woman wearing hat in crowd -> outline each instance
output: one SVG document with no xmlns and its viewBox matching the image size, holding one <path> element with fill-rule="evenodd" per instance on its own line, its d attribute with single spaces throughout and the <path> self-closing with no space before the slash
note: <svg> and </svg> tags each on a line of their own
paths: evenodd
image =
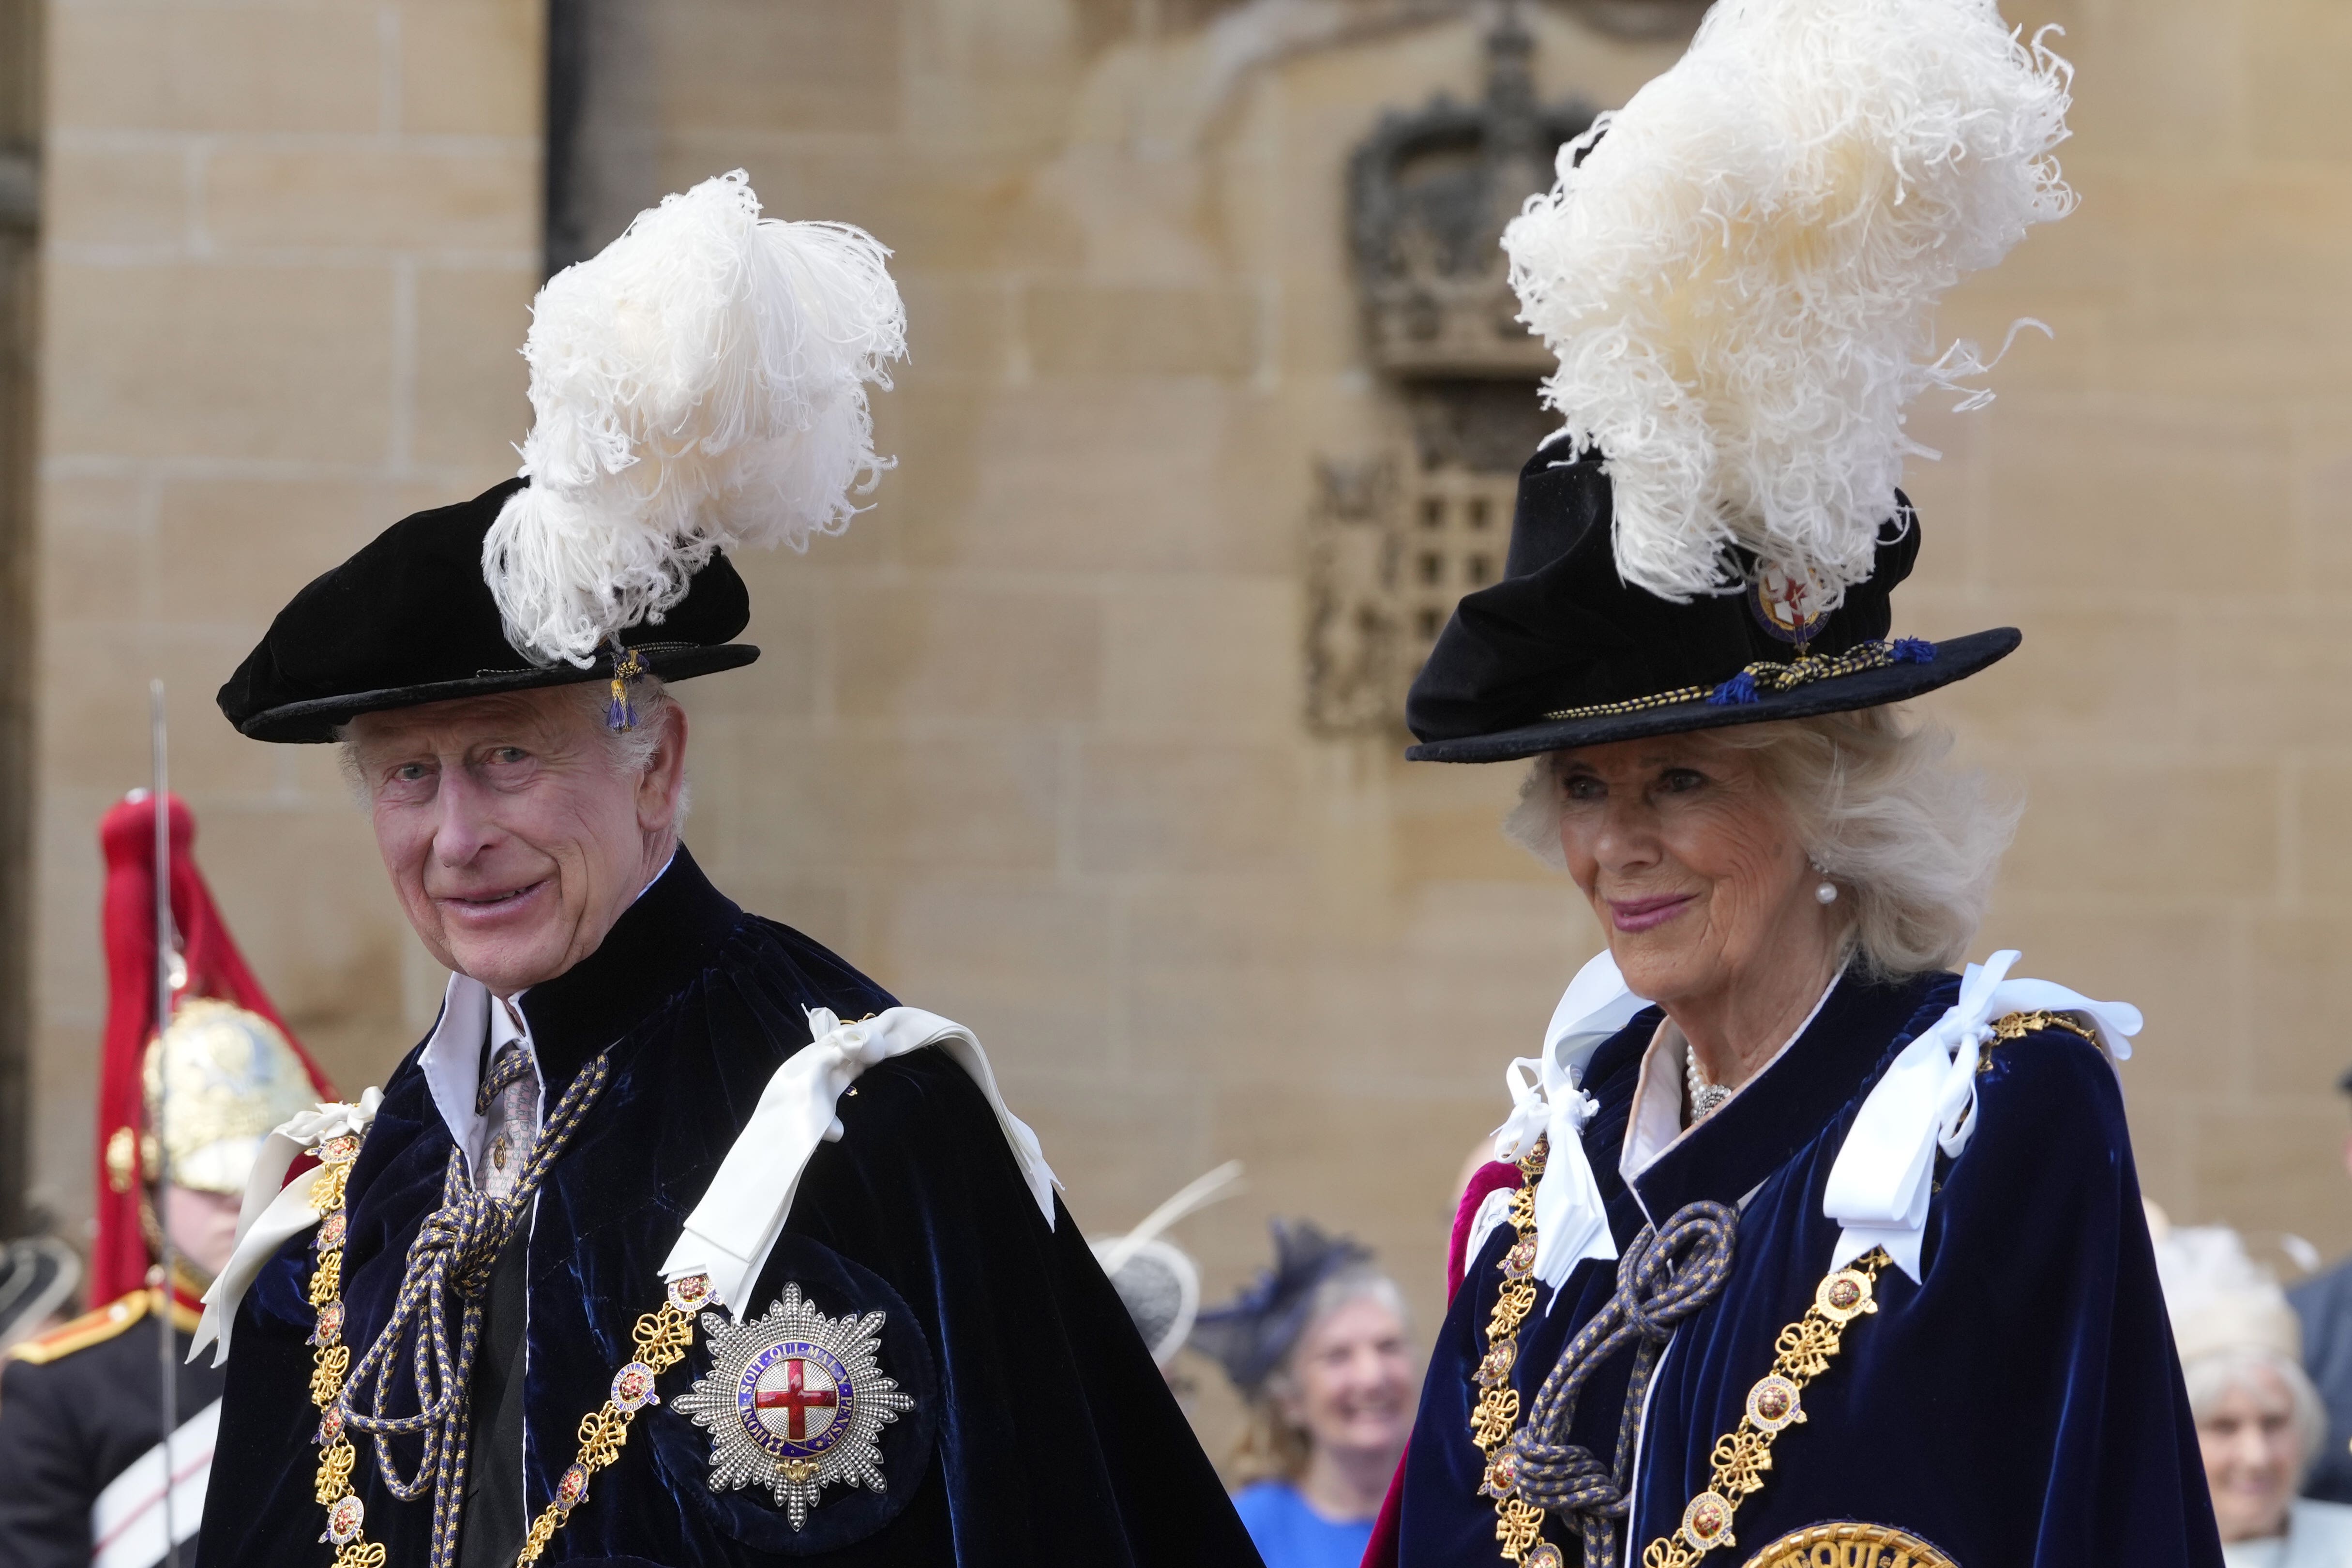
<svg viewBox="0 0 2352 1568">
<path fill-rule="evenodd" d="M 1194 1345 L 1219 1362 L 1246 1402 L 1248 1421 L 1236 1460 L 1250 1478 L 1234 1500 L 1267 1568 L 1353 1568 L 1361 1561 L 1387 1482 L 1400 1457 L 1411 1421 L 1414 1371 L 1407 1350 L 1405 1305 L 1394 1282 L 1370 1266 L 1370 1253 L 1349 1238 L 1328 1237 L 1308 1221 L 1273 1225 L 1276 1267 L 1228 1305 L 1202 1313 L 1191 1337 Z"/>
<path fill-rule="evenodd" d="M 2352 1507 L 2297 1496 L 2326 1436 L 2326 1410 L 2302 1363 L 2301 1323 L 2274 1279 L 2248 1257 L 2239 1235 L 2226 1226 L 2171 1227 L 2152 1205 L 2149 1212 L 2158 1268 L 2228 1568 L 2346 1568 L 2352 1563 Z"/>
<path fill-rule="evenodd" d="M 1962 973 L 2016 811 L 1947 761 L 1948 737 L 1898 704 L 1982 670 L 2019 645 L 2009 628 L 1931 642 L 1897 634 L 1893 595 L 1927 539 L 1900 490 L 1905 399 L 1983 368 L 1964 346 L 1936 357 L 1933 307 L 1949 284 L 2072 205 L 2048 153 L 2064 132 L 2068 68 L 1979 0 L 1721 0 L 1679 64 L 1562 153 L 1560 184 L 1506 236 L 1525 317 L 1560 355 L 1547 395 L 1565 426 L 1524 468 L 1504 581 L 1464 598 L 1410 696 L 1418 760 L 1533 763 L 1509 831 L 1577 885 L 1609 943 L 1566 994 L 1538 1053 L 1510 1067 L 1515 1105 L 1468 1225 L 1467 1267 L 1431 1357 L 1410 1449 L 1368 1563 L 1450 1568 L 1474 1563 L 2041 1568 L 2219 1563 L 2189 1415 L 2161 1310 L 2115 1068 L 2138 1015 L 2011 973 L 2011 952 Z"/>
</svg>

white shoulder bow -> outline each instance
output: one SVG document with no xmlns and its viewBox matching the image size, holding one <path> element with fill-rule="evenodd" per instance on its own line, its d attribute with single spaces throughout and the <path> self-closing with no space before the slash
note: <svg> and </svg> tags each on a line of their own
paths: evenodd
<svg viewBox="0 0 2352 1568">
<path fill-rule="evenodd" d="M 1538 1247 L 1534 1276 L 1558 1291 L 1578 1262 L 1587 1258 L 1611 1261 L 1619 1256 L 1580 1135 L 1598 1107 L 1580 1084 L 1593 1052 L 1650 1004 L 1631 993 L 1609 952 L 1605 950 L 1580 970 L 1554 1012 L 1540 1058 L 1514 1059 L 1506 1074 L 1515 1110 L 1496 1132 L 1495 1157 L 1514 1162 L 1541 1135 L 1549 1138 L 1548 1162 L 1536 1197 Z"/>
<path fill-rule="evenodd" d="M 665 1280 L 699 1273 L 709 1276 L 717 1298 L 740 1322 L 754 1285 L 787 1220 L 801 1176 L 821 1142 L 837 1142 L 844 1133 L 835 1108 L 842 1095 L 869 1066 L 929 1047 L 940 1047 L 969 1074 L 986 1100 L 1018 1163 L 1025 1184 L 1050 1228 L 1055 1224 L 1056 1182 L 1033 1131 L 1006 1107 L 981 1044 L 963 1026 L 919 1009 L 896 1005 L 868 1019 L 845 1024 L 825 1008 L 807 1010 L 813 1042 L 780 1065 L 660 1268 Z"/>
<path fill-rule="evenodd" d="M 2142 1028 L 2142 1014 L 2126 1003 L 2094 1001 L 2050 982 L 2006 978 L 2020 952 L 2003 949 L 1983 964 L 1967 966 L 1958 1002 L 1900 1053 L 1866 1098 L 1837 1156 L 1825 1188 L 1823 1212 L 1843 1227 L 1829 1267 L 1836 1269 L 1878 1246 L 1915 1281 L 1920 1278 L 1922 1242 L 1931 1194 L 1935 1153 L 1958 1157 L 1972 1135 L 1976 1117 L 1978 1065 L 1994 1019 L 2020 1011 L 2078 1012 L 2091 1017 L 2103 1044 L 2119 1059 L 2129 1057 L 2129 1038 Z"/>
<path fill-rule="evenodd" d="M 296 1157 L 339 1135 L 365 1135 L 382 1101 L 381 1090 L 371 1086 L 355 1103 L 322 1102 L 274 1129 L 257 1156 L 241 1202 L 236 1240 L 230 1258 L 203 1296 L 204 1311 L 187 1353 L 190 1363 L 208 1343 L 215 1346 L 213 1365 L 221 1365 L 227 1357 L 230 1334 L 240 1301 L 263 1266 L 290 1239 L 320 1221 L 320 1212 L 309 1202 L 314 1182 L 305 1179 L 289 1184 L 285 1177 Z"/>
</svg>

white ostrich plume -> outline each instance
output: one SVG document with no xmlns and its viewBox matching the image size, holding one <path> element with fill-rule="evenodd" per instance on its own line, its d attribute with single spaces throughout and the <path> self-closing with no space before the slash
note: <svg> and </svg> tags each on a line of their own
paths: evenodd
<svg viewBox="0 0 2352 1568">
<path fill-rule="evenodd" d="M 1738 544 L 1812 574 L 1832 596 L 1869 576 L 1906 454 L 1936 455 L 1905 437 L 1903 407 L 1927 387 L 1963 392 L 1963 407 L 1989 399 L 1965 384 L 1989 368 L 1968 342 L 1937 352 L 1934 309 L 1962 274 L 1997 263 L 2033 224 L 2063 217 L 2074 203 L 2050 152 L 2066 134 L 2072 67 L 2005 26 L 1992 0 L 1717 0 L 1683 59 L 1559 154 L 1559 184 L 1510 224 L 1504 238 L 1525 321 L 1559 356 L 1544 393 L 1579 451 L 1599 447 L 1613 484 L 1616 563 L 1626 580 L 1677 602 L 1738 584 L 1726 547 Z"/>
<path fill-rule="evenodd" d="M 483 566 L 510 642 L 530 658 L 588 667 L 599 647 L 639 623 L 659 623 L 716 550 L 783 543 L 803 551 L 812 534 L 841 532 L 889 461 L 875 454 L 866 384 L 889 386 L 887 362 L 905 356 L 905 313 L 878 241 L 848 225 L 765 219 L 741 170 L 667 197 L 594 258 L 562 271 L 540 290 L 526 346 L 535 424 L 520 450 L 530 484 L 509 499 L 485 539 Z"/>
</svg>

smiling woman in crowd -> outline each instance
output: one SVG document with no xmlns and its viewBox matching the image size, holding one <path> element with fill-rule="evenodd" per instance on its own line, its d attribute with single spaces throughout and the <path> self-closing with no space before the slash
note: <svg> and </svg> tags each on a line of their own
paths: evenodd
<svg viewBox="0 0 2352 1568">
<path fill-rule="evenodd" d="M 2151 1206 L 2149 1217 L 2165 1297 L 2176 1338 L 2202 1459 L 2228 1568 L 2345 1568 L 2352 1563 L 2352 1507 L 2297 1496 L 2326 1436 L 2326 1413 L 2302 1363 L 2301 1323 L 2274 1279 L 2250 1258 L 2238 1234 L 2226 1226 L 2173 1227 Z"/>
<path fill-rule="evenodd" d="M 1415 1372 L 1407 1346 L 1407 1314 L 1396 1284 L 1372 1268 L 1366 1249 L 1303 1221 L 1276 1227 L 1276 1267 L 1229 1305 L 1201 1314 L 1192 1342 L 1219 1361 L 1249 1406 L 1238 1463 L 1253 1479 L 1236 1496 L 1237 1508 L 1268 1568 L 1353 1568 L 1361 1559 L 1385 1488 L 1402 1451 L 1412 1415 Z"/>
</svg>

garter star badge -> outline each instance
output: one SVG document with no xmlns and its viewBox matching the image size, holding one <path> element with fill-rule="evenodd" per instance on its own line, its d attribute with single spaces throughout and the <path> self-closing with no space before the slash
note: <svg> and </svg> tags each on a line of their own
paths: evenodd
<svg viewBox="0 0 2352 1568">
<path fill-rule="evenodd" d="M 700 1319 L 711 1348 L 712 1368 L 671 1406 L 712 1433 L 711 1490 L 733 1490 L 756 1483 L 768 1489 L 799 1531 L 827 1485 L 843 1484 L 885 1490 L 878 1438 L 883 1428 L 915 1405 L 877 1365 L 883 1311 L 830 1319 L 808 1303 L 796 1284 L 787 1283 L 782 1299 L 763 1315 L 737 1326 L 715 1311 Z"/>
<path fill-rule="evenodd" d="M 1759 561 L 1751 577 L 1746 597 L 1752 616 L 1769 635 L 1779 640 L 1798 645 L 1801 650 L 1820 634 L 1832 607 L 1827 588 L 1808 568 L 1790 566 L 1776 561 Z"/>
</svg>

